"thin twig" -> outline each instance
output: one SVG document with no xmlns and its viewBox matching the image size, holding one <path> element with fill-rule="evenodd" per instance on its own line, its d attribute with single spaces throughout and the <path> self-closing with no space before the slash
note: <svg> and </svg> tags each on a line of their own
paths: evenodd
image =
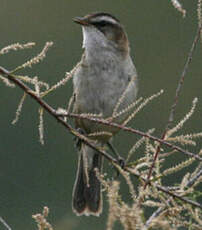
<svg viewBox="0 0 202 230">
<path fill-rule="evenodd" d="M 174 116 L 176 111 L 176 107 L 178 103 L 180 94 L 181 93 L 181 89 L 184 82 L 185 76 L 187 72 L 187 71 L 192 59 L 193 53 L 200 38 L 200 32 L 202 28 L 199 27 L 197 30 L 196 34 L 193 41 L 191 48 L 188 54 L 188 56 L 185 64 L 180 78 L 178 84 L 176 91 L 176 92 L 173 105 L 172 104 L 171 108 L 168 121 L 166 128 L 166 133 L 170 128 L 174 119 Z"/>
<path fill-rule="evenodd" d="M 194 177 L 189 180 L 186 186 L 189 187 L 191 187 L 202 174 L 202 168 Z"/>
<path fill-rule="evenodd" d="M 190 51 L 189 51 L 187 59 L 185 64 L 180 78 L 178 83 L 175 95 L 174 102 L 171 107 L 170 113 L 169 115 L 168 122 L 166 126 L 165 130 L 162 135 L 161 139 L 164 139 L 173 122 L 175 113 L 176 111 L 176 107 L 178 103 L 181 90 L 182 86 L 184 82 L 185 76 L 192 59 L 193 53 L 200 38 L 200 35 L 202 28 L 198 26 L 196 34 L 193 41 Z M 147 180 L 144 186 L 145 190 L 149 181 L 158 156 L 160 152 L 160 148 L 161 148 L 160 144 L 159 144 L 156 151 L 152 164 L 149 170 Z"/>
<path fill-rule="evenodd" d="M 189 203 L 191 205 L 199 208 L 202 209 L 202 204 L 201 204 L 197 202 L 181 196 L 175 193 L 168 190 L 164 187 L 157 185 L 156 184 L 156 188 L 161 191 L 169 195 L 182 201 L 186 203 Z"/>
<path fill-rule="evenodd" d="M 12 230 L 10 226 L 6 223 L 4 219 L 0 216 L 0 221 L 8 230 Z"/>
<path fill-rule="evenodd" d="M 176 193 L 169 191 L 171 190 L 167 188 L 159 185 L 157 184 L 153 184 L 158 190 L 163 192 L 173 197 L 191 205 L 199 208 L 202 209 L 202 204 L 199 203 L 192 200 L 190 200 L 187 198 L 181 196 Z M 132 175 L 140 179 L 145 182 L 148 180 L 144 178 L 140 175 L 129 168 L 125 168 L 124 170 L 128 172 Z M 151 184 L 150 180 L 148 183 L 149 184 Z"/>
<path fill-rule="evenodd" d="M 158 216 L 159 216 L 159 214 L 165 209 L 162 207 L 160 207 L 154 212 L 153 213 L 146 222 L 146 223 L 143 229 L 141 230 L 147 230 L 152 221 Z"/>
</svg>

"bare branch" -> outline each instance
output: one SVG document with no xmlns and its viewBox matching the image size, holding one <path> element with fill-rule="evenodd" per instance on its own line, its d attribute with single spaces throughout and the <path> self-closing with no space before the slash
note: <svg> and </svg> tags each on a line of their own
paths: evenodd
<svg viewBox="0 0 202 230">
<path fill-rule="evenodd" d="M 77 137 L 81 140 L 87 145 L 99 152 L 101 154 L 114 165 L 119 165 L 118 161 L 101 149 L 92 144 L 92 141 L 90 140 L 85 136 L 81 134 L 74 129 L 67 123 L 64 120 L 57 112 L 42 99 L 36 94 L 26 85 L 21 81 L 17 79 L 5 69 L 1 67 L 0 68 L 0 74 L 1 74 L 7 77 L 10 81 L 14 83 L 21 88 L 24 92 L 28 94 L 36 101 L 51 115 L 61 124 L 72 134 Z M 103 124 L 108 125 L 130 132 L 146 137 L 158 142 L 187 155 L 195 158 L 198 160 L 202 161 L 202 158 L 190 152 L 186 151 L 179 147 L 171 144 L 163 140 L 137 130 L 128 127 L 104 120 L 105 119 L 99 119 L 92 117 L 88 117 L 84 115 L 74 114 L 71 113 L 66 116 L 71 117 L 83 119 L 86 119 Z M 168 190 L 168 189 L 157 184 L 155 184 L 155 187 L 159 190 L 173 197 L 181 200 L 194 206 L 202 209 L 202 205 L 196 202 L 183 197 Z M 122 170 L 124 170 L 141 179 L 141 180 L 146 182 L 146 180 L 146 179 L 137 174 L 134 173 L 130 168 L 126 167 Z M 152 182 L 148 181 L 147 182 L 149 184 Z"/>
<path fill-rule="evenodd" d="M 154 219 L 158 216 L 159 216 L 159 214 L 165 209 L 162 207 L 160 207 L 154 212 L 153 213 L 149 218 L 146 223 L 143 229 L 143 230 L 147 230 L 149 226 L 153 220 Z"/>
<path fill-rule="evenodd" d="M 152 185 L 158 189 L 158 190 L 163 192 L 171 196 L 172 197 L 180 200 L 191 205 L 199 208 L 202 209 L 202 204 L 199 203 L 189 199 L 177 194 L 178 193 L 171 192 L 170 189 L 167 188 L 159 185 L 158 184 L 154 184 Z M 127 170 L 125 171 L 130 172 L 130 174 L 140 179 L 145 182 L 147 181 L 147 180 L 139 175 L 129 168 L 125 168 L 124 170 Z M 151 184 L 150 180 L 148 183 L 149 184 Z"/>
<path fill-rule="evenodd" d="M 0 222 L 7 228 L 5 229 L 12 230 L 10 227 L 0 215 Z"/>
<path fill-rule="evenodd" d="M 106 155 L 106 153 L 102 151 L 100 151 L 87 140 L 85 136 L 80 134 L 62 119 L 61 116 L 65 116 L 64 114 L 60 115 L 49 105 L 42 99 L 38 96 L 26 85 L 21 81 L 17 79 L 12 75 L 7 70 L 2 67 L 0 67 L 0 74 L 7 76 L 9 80 L 13 82 L 17 85 L 25 92 L 31 96 L 34 99 L 50 114 L 58 121 L 70 131 L 70 133 L 76 136 L 82 140 L 88 145 L 99 152 L 103 155 Z M 86 119 L 95 122 L 113 127 L 132 133 L 136 134 L 140 136 L 146 137 L 154 141 L 156 141 L 167 146 L 168 147 L 178 151 L 190 157 L 192 157 L 200 161 L 202 161 L 201 157 L 191 152 L 187 151 L 180 147 L 172 144 L 164 140 L 150 135 L 141 131 L 134 129 L 130 127 L 126 127 L 122 125 L 102 119 L 95 118 L 80 114 L 75 114 L 71 113 L 65 115 L 72 118 Z M 107 156 L 106 157 L 107 159 L 112 162 L 117 163 L 117 161 L 111 157 Z"/>
<path fill-rule="evenodd" d="M 58 116 L 55 110 L 42 99 L 36 94 L 26 85 L 21 81 L 18 79 L 17 79 L 4 68 L 2 67 L 0 67 L 0 74 L 1 74 L 8 77 L 9 80 L 14 83 L 18 86 L 26 93 L 32 97 L 35 101 L 40 104 L 42 108 L 43 108 L 50 114 L 61 124 L 66 127 L 69 132 L 80 139 L 85 142 L 85 144 L 99 152 L 101 154 L 112 163 L 117 163 L 117 160 L 113 158 L 113 157 L 109 155 L 104 151 L 101 150 L 91 143 L 90 140 L 83 135 L 78 132 L 74 129 L 61 118 L 61 116 Z"/>
<path fill-rule="evenodd" d="M 187 71 L 192 59 L 194 51 L 196 48 L 196 46 L 200 38 L 200 32 L 202 28 L 200 26 L 197 30 L 196 34 L 193 41 L 191 48 L 188 54 L 188 56 L 185 64 L 180 78 L 178 84 L 176 91 L 176 92 L 173 105 L 172 104 L 171 108 L 168 121 L 166 128 L 166 133 L 171 126 L 174 119 L 174 117 L 176 109 L 177 103 L 178 105 L 179 98 L 184 81 Z"/>
<path fill-rule="evenodd" d="M 187 187 L 191 187 L 202 174 L 202 167 L 201 170 L 192 178 L 188 181 L 187 186 Z"/>
<path fill-rule="evenodd" d="M 159 143 L 167 146 L 168 147 L 178 151 L 190 157 L 192 157 L 200 161 L 202 161 L 202 159 L 201 157 L 178 146 L 172 144 L 162 139 L 155 137 L 151 135 L 138 130 L 115 123 L 107 121 L 107 120 L 90 117 L 84 116 L 83 115 L 70 113 L 71 114 L 67 114 L 66 116 L 74 118 L 85 119 L 96 122 L 101 124 L 108 125 L 112 127 L 116 127 L 117 128 L 125 131 L 128 132 L 136 134 L 140 136 L 146 137 L 154 141 L 160 142 Z"/>
<path fill-rule="evenodd" d="M 167 124 L 165 130 L 162 135 L 161 139 L 164 139 L 167 133 L 167 132 L 171 126 L 174 119 L 174 117 L 180 94 L 181 90 L 182 87 L 184 82 L 185 76 L 187 72 L 189 65 L 191 62 L 194 50 L 196 49 L 196 46 L 200 38 L 200 35 L 202 28 L 198 26 L 196 34 L 193 41 L 190 51 L 189 51 L 187 59 L 185 64 L 180 78 L 178 84 L 176 91 L 175 97 L 174 99 L 174 103 L 172 104 Z M 148 180 L 149 181 L 158 156 L 160 152 L 160 143 L 157 148 L 156 152 L 154 156 L 153 162 L 150 168 L 148 175 L 147 181 L 145 185 L 145 189 L 147 185 Z"/>
</svg>

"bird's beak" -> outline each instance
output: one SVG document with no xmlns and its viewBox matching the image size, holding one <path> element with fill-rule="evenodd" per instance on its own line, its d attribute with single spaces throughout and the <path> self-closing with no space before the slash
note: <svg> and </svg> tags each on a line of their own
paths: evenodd
<svg viewBox="0 0 202 230">
<path fill-rule="evenodd" d="M 74 22 L 79 24 L 83 26 L 88 26 L 89 25 L 88 20 L 84 17 L 75 17 L 73 20 Z"/>
</svg>

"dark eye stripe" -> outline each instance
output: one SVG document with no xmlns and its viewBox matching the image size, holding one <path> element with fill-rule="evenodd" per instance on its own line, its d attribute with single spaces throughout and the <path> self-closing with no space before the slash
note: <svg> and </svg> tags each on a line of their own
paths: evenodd
<svg viewBox="0 0 202 230">
<path fill-rule="evenodd" d="M 92 24 L 99 27 L 103 27 L 107 25 L 111 25 L 111 23 L 103 20 L 101 21 L 97 22 L 99 21 L 95 22 L 92 23 Z"/>
</svg>

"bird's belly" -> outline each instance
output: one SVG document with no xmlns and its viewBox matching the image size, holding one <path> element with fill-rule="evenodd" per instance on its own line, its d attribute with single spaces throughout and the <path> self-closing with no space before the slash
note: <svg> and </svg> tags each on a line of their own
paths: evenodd
<svg viewBox="0 0 202 230">
<path fill-rule="evenodd" d="M 96 74 L 96 71 L 86 73 L 82 71 L 82 74 L 75 75 L 74 83 L 76 95 L 75 107 L 74 111 L 77 113 L 89 114 L 91 116 L 101 118 L 111 118 L 114 110 L 120 98 L 124 91 L 127 87 L 129 83 L 128 76 L 125 75 L 122 70 L 116 68 L 116 70 L 112 69 L 108 71 L 101 71 L 99 70 Z M 76 119 L 76 126 L 83 129 L 86 133 L 105 132 L 109 132 L 113 134 L 117 132 L 118 130 L 114 128 L 86 120 L 80 119 Z M 126 95 L 125 100 L 122 104 L 122 109 L 124 108 L 134 101 L 136 96 L 135 85 L 133 85 L 130 89 Z M 113 121 L 120 123 L 125 119 L 124 115 Z"/>
<path fill-rule="evenodd" d="M 109 79 L 110 77 L 101 76 L 97 77 L 93 76 L 92 77 L 88 76 L 88 78 L 84 80 L 85 79 L 81 79 L 78 89 L 76 99 L 76 103 L 80 114 L 81 113 L 89 113 L 93 114 L 98 115 L 102 114 L 103 119 L 111 116 L 113 112 L 113 110 L 122 92 L 125 87 L 125 83 L 123 79 L 122 80 L 117 77 L 112 77 L 115 79 Z"/>
</svg>

